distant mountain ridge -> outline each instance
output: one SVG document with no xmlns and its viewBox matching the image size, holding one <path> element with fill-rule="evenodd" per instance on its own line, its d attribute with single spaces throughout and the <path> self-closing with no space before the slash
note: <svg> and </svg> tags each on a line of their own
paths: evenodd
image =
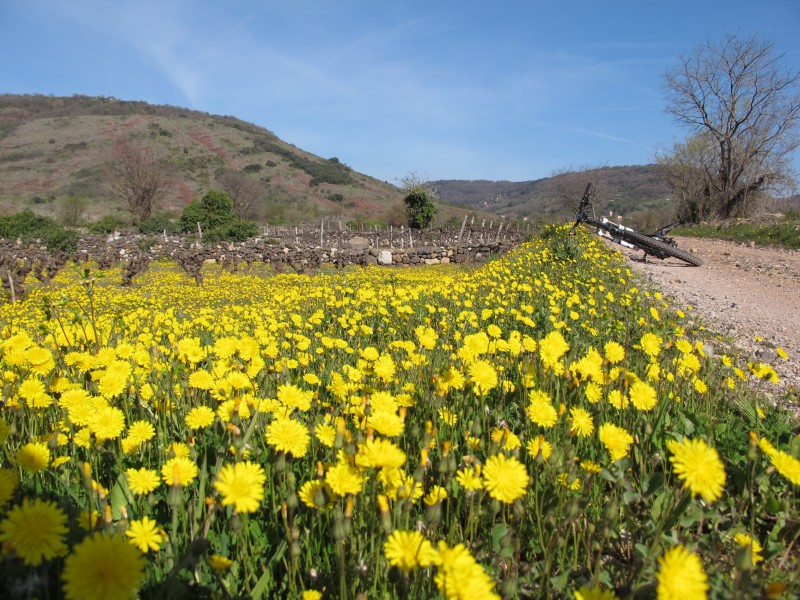
<svg viewBox="0 0 800 600">
<path fill-rule="evenodd" d="M 455 206 L 487 211 L 510 217 L 534 217 L 544 214 L 568 214 L 572 207 L 564 206 L 563 200 L 558 197 L 556 186 L 557 176 L 521 182 L 476 180 L 441 180 L 433 182 L 442 201 Z M 672 190 L 656 165 L 604 167 L 597 170 L 598 183 L 603 191 L 602 203 L 605 208 L 624 215 L 651 210 L 666 210 L 670 207 Z"/>
</svg>

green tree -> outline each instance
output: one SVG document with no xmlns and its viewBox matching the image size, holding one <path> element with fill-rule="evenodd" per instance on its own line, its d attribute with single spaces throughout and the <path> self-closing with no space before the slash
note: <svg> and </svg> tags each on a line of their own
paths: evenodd
<svg viewBox="0 0 800 600">
<path fill-rule="evenodd" d="M 438 209 L 437 205 L 438 199 L 434 186 L 428 181 L 422 179 L 412 172 L 401 179 L 401 187 L 405 195 L 403 199 L 407 221 L 410 227 L 417 229 L 423 229 L 431 224 L 437 213 Z"/>
<path fill-rule="evenodd" d="M 194 201 L 186 206 L 180 218 L 181 231 L 188 232 L 196 231 L 199 223 L 205 241 L 241 241 L 258 234 L 258 227 L 253 223 L 240 219 L 233 211 L 233 202 L 228 194 L 219 190 L 211 190 L 199 201 Z"/>
</svg>

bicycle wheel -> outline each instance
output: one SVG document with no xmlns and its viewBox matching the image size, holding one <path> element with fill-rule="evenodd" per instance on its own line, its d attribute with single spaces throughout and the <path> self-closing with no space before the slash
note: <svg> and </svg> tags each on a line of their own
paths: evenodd
<svg viewBox="0 0 800 600">
<path fill-rule="evenodd" d="M 634 231 L 625 231 L 623 237 L 627 241 L 642 250 L 651 255 L 661 259 L 668 257 L 673 257 L 688 263 L 694 266 L 701 266 L 704 262 L 692 254 L 679 248 L 660 241 Z"/>
</svg>

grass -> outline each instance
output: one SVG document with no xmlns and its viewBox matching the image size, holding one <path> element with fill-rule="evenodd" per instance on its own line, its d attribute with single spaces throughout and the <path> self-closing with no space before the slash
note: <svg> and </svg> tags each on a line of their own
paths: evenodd
<svg viewBox="0 0 800 600">
<path fill-rule="evenodd" d="M 720 225 L 700 224 L 677 228 L 671 233 L 678 235 L 705 238 L 711 238 L 745 243 L 754 242 L 761 245 L 779 247 L 789 249 L 800 250 L 800 214 L 796 211 L 789 211 L 783 218 L 772 223 L 764 224 L 744 222 L 724 223 Z"/>
<path fill-rule="evenodd" d="M 756 393 L 776 377 L 773 367 L 733 355 L 712 357 L 702 351 L 709 332 L 691 327 L 687 315 L 635 279 L 620 256 L 583 231 L 572 242 L 561 227 L 482 267 L 434 266 L 402 270 L 371 268 L 321 272 L 314 276 L 278 275 L 265 269 L 244 275 L 209 266 L 200 288 L 170 263 L 157 263 L 130 288 L 119 287 L 119 272 L 99 273 L 88 264 L 61 272 L 51 286 L 30 285 L 27 300 L 0 307 L 0 372 L 4 384 L 0 423 L 0 584 L 39 598 L 111 598 L 102 583 L 116 584 L 119 596 L 217 598 L 499 598 L 652 597 L 678 587 L 683 597 L 795 597 L 800 587 L 800 469 L 797 421 Z"/>
</svg>

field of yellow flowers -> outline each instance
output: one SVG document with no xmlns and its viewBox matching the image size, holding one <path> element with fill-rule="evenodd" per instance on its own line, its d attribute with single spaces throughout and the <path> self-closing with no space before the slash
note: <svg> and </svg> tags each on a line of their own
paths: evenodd
<svg viewBox="0 0 800 600">
<path fill-rule="evenodd" d="M 563 228 L 553 228 L 512 253 L 482 266 L 322 271 L 312 276 L 226 272 L 209 265 L 201 288 L 170 263 L 156 263 L 132 288 L 119 286 L 119 272 L 100 273 L 87 264 L 63 271 L 49 287 L 34 285 L 25 301 L 0 306 L 0 372 L 3 388 L 0 418 L 0 584 L 6 598 L 105 600 L 120 598 L 579 598 L 795 597 L 800 589 L 800 440 L 795 419 L 765 403 L 760 388 L 778 376 L 771 366 L 706 353 L 712 335 L 655 292 L 641 289 L 620 257 L 586 234 L 570 240 Z"/>
</svg>

